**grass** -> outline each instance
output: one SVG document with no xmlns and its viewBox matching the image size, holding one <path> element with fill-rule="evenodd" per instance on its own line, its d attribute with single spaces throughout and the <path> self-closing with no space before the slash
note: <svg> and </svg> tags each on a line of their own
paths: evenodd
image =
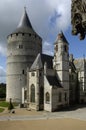
<svg viewBox="0 0 86 130">
<path fill-rule="evenodd" d="M 7 109 L 9 106 L 9 102 L 4 101 L 0 101 L 0 107 L 4 107 L 2 108 L 0 108 L 0 113 L 4 111 L 6 107 Z M 13 103 L 13 106 L 17 106 L 18 104 L 17 103 Z"/>
<path fill-rule="evenodd" d="M 5 101 L 0 101 L 0 107 L 8 107 L 9 103 Z"/>
<path fill-rule="evenodd" d="M 9 106 L 9 102 L 4 101 L 0 101 L 0 107 L 8 107 Z M 12 102 L 13 106 L 18 106 L 18 103 L 13 103 Z"/>
<path fill-rule="evenodd" d="M 0 113 L 4 111 L 4 108 L 0 108 Z"/>
</svg>

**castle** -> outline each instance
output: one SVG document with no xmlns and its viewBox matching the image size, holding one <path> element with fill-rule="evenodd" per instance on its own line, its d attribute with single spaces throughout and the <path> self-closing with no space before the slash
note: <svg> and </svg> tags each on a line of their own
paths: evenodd
<svg viewBox="0 0 86 130">
<path fill-rule="evenodd" d="M 38 111 L 43 110 L 52 112 L 75 103 L 85 103 L 86 101 L 86 63 L 85 58 L 81 59 L 74 59 L 72 53 L 70 56 L 69 53 L 69 44 L 64 35 L 62 31 L 59 33 L 56 40 L 54 44 L 54 56 L 50 56 L 45 54 L 42 54 L 42 40 L 40 36 L 35 32 L 31 24 L 28 16 L 26 10 L 24 10 L 24 12 L 19 24 L 17 28 L 13 33 L 8 36 L 8 44 L 7 49 L 8 47 L 7 60 L 7 90 L 6 94 L 7 94 L 6 100 L 9 101 L 10 97 L 11 98 L 13 102 L 17 102 L 23 104 L 27 104 L 27 105 L 30 109 L 34 109 Z"/>
</svg>

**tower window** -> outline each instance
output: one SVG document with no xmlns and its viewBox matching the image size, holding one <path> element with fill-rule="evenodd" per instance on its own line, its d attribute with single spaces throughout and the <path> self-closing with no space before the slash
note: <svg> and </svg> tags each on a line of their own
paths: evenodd
<svg viewBox="0 0 86 130">
<path fill-rule="evenodd" d="M 31 36 L 31 33 L 29 33 L 29 36 Z"/>
<path fill-rule="evenodd" d="M 23 45 L 19 45 L 19 49 L 22 49 L 23 47 Z"/>
<path fill-rule="evenodd" d="M 32 71 L 31 76 L 35 76 L 35 73 L 33 72 Z"/>
<path fill-rule="evenodd" d="M 64 51 L 67 52 L 67 46 L 65 44 L 64 49 Z"/>
<path fill-rule="evenodd" d="M 23 69 L 22 72 L 23 75 L 25 73 Z"/>
<path fill-rule="evenodd" d="M 58 50 L 58 46 L 57 44 L 55 49 L 56 49 L 57 52 Z"/>
<path fill-rule="evenodd" d="M 16 36 L 18 36 L 18 33 L 16 33 Z"/>
<path fill-rule="evenodd" d="M 24 33 L 22 33 L 22 36 L 24 36 Z"/>
</svg>

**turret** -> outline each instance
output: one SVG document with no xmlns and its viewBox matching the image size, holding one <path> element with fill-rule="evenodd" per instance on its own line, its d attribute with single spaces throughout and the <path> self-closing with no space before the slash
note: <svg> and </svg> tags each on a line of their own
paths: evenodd
<svg viewBox="0 0 86 130">
<path fill-rule="evenodd" d="M 67 94 L 68 99 L 69 97 L 69 49 L 68 45 L 69 45 L 63 33 L 64 32 L 62 32 L 58 34 L 57 39 L 54 45 L 54 57 L 53 66 L 57 74 L 57 76 L 59 80 L 59 81 L 64 89 L 64 90 Z"/>
<path fill-rule="evenodd" d="M 16 30 L 7 37 L 8 42 L 7 49 L 7 88 L 6 95 L 7 95 L 6 99 L 8 102 L 10 98 L 11 98 L 13 102 L 17 102 L 21 103 L 22 101 L 22 88 L 25 88 L 27 83 L 26 76 L 27 67 L 30 67 L 35 59 L 37 55 L 37 54 L 42 52 L 42 40 L 40 36 L 35 32 L 32 26 L 26 11 L 26 9 L 25 8 L 21 19 Z"/>
</svg>

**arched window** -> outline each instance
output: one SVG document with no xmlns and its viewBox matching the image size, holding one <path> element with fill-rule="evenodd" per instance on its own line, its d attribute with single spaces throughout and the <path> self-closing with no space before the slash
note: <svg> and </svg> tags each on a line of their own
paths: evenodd
<svg viewBox="0 0 86 130">
<path fill-rule="evenodd" d="M 50 95 L 47 91 L 46 96 L 46 103 L 49 103 L 50 101 Z"/>
<path fill-rule="evenodd" d="M 60 91 L 59 96 L 59 102 L 63 101 L 62 100 L 62 93 Z"/>
<path fill-rule="evenodd" d="M 32 83 L 31 88 L 31 102 L 35 103 L 35 87 Z"/>
</svg>

